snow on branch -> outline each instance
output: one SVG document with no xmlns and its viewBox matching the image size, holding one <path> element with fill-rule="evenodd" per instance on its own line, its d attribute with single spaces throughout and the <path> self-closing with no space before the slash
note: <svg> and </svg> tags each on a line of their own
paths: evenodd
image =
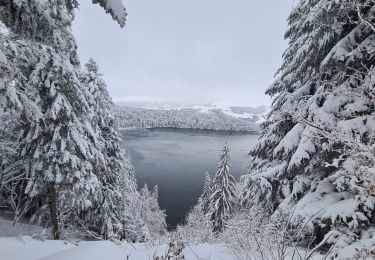
<svg viewBox="0 0 375 260">
<path fill-rule="evenodd" d="M 91 1 L 95 4 L 99 4 L 102 8 L 104 8 L 106 12 L 110 14 L 115 21 L 117 21 L 120 26 L 120 27 L 124 27 L 126 23 L 126 17 L 127 15 L 126 10 L 121 0 L 93 0 Z"/>
<path fill-rule="evenodd" d="M 360 20 L 362 22 L 369 26 L 370 26 L 370 27 L 374 32 L 375 30 L 375 26 L 371 21 L 364 17 L 360 9 L 360 7 L 361 6 L 357 5 L 357 13 Z"/>
</svg>

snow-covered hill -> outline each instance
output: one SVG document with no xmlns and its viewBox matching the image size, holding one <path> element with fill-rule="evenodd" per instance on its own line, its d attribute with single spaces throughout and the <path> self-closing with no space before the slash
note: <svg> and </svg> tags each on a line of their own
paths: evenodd
<svg viewBox="0 0 375 260">
<path fill-rule="evenodd" d="M 269 110 L 269 107 L 265 106 L 252 107 L 248 106 L 234 106 L 224 105 L 219 103 L 198 105 L 188 104 L 175 103 L 171 102 L 118 102 L 116 106 L 123 107 L 140 108 L 144 109 L 161 110 L 190 110 L 205 113 L 215 112 L 214 111 L 223 113 L 223 114 L 237 118 L 250 119 L 252 122 L 259 123 L 263 122 L 265 116 Z"/>
<path fill-rule="evenodd" d="M 190 107 L 191 109 L 195 109 L 203 113 L 208 113 L 214 111 L 218 111 L 223 113 L 223 114 L 237 118 L 249 119 L 254 122 L 256 123 L 260 123 L 264 121 L 265 116 L 268 111 L 268 107 L 264 106 L 256 107 L 250 107 L 232 106 L 228 106 L 208 105 L 199 105 Z"/>
<path fill-rule="evenodd" d="M 117 105 L 115 111 L 118 121 L 121 128 L 135 127 L 146 128 L 182 128 L 197 129 L 218 130 L 235 131 L 258 132 L 260 123 L 264 120 L 264 116 L 268 109 L 265 107 L 254 108 L 248 107 L 226 107 L 202 105 L 187 107 L 148 106 L 148 108 L 145 108 Z"/>
</svg>

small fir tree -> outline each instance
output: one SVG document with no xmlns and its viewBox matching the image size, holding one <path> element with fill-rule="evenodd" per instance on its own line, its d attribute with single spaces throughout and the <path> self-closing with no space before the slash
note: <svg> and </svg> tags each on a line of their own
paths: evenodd
<svg viewBox="0 0 375 260">
<path fill-rule="evenodd" d="M 200 198 L 200 203 L 202 210 L 205 215 L 209 213 L 210 205 L 210 199 L 212 192 L 212 181 L 208 172 L 206 172 L 206 174 L 204 184 L 203 192 Z"/>
<path fill-rule="evenodd" d="M 222 150 L 222 155 L 221 153 L 218 166 L 218 170 L 213 181 L 213 186 L 212 193 L 210 199 L 210 210 L 208 214 L 209 219 L 213 222 L 213 232 L 218 233 L 222 232 L 227 225 L 228 218 L 229 218 L 232 212 L 233 206 L 233 202 L 235 195 L 235 179 L 230 173 L 231 168 L 230 161 L 229 148 L 225 146 Z"/>
</svg>

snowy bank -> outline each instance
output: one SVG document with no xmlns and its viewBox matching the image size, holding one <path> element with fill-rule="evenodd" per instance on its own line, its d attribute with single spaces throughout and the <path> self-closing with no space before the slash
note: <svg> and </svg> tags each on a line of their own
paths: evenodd
<svg viewBox="0 0 375 260">
<path fill-rule="evenodd" d="M 46 240 L 44 241 L 36 240 L 28 236 L 20 237 L 6 237 L 0 238 L 0 245 L 1 259 L 12 260 L 89 260 L 123 260 L 127 259 L 132 260 L 150 260 L 154 256 L 162 256 L 167 252 L 168 246 L 164 245 L 153 247 L 148 247 L 144 244 L 124 244 L 118 245 L 108 241 L 82 241 L 76 245 L 74 244 L 62 241 Z M 188 247 L 184 250 L 185 259 L 236 259 L 232 250 L 224 245 L 215 245 L 204 244 L 196 246 Z"/>
</svg>

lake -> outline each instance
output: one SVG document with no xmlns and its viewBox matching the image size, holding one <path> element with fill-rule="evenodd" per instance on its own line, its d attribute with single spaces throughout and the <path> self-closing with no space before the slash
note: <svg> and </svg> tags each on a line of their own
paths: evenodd
<svg viewBox="0 0 375 260">
<path fill-rule="evenodd" d="M 222 148 L 226 144 L 230 149 L 232 171 L 232 175 L 238 180 L 240 176 L 245 173 L 245 167 L 248 157 L 248 152 L 257 139 L 259 135 L 248 133 L 242 133 L 222 131 L 184 129 L 159 128 L 155 129 L 130 129 L 122 130 L 124 142 L 124 147 L 130 152 L 135 167 L 138 186 L 142 187 L 146 182 L 149 188 L 159 185 L 159 203 L 161 208 L 166 210 L 167 216 L 167 223 L 169 228 L 173 228 L 179 223 L 183 223 L 189 209 L 196 204 L 198 199 L 202 192 L 205 173 L 209 172 L 212 178 L 217 170 L 218 159 Z"/>
</svg>

